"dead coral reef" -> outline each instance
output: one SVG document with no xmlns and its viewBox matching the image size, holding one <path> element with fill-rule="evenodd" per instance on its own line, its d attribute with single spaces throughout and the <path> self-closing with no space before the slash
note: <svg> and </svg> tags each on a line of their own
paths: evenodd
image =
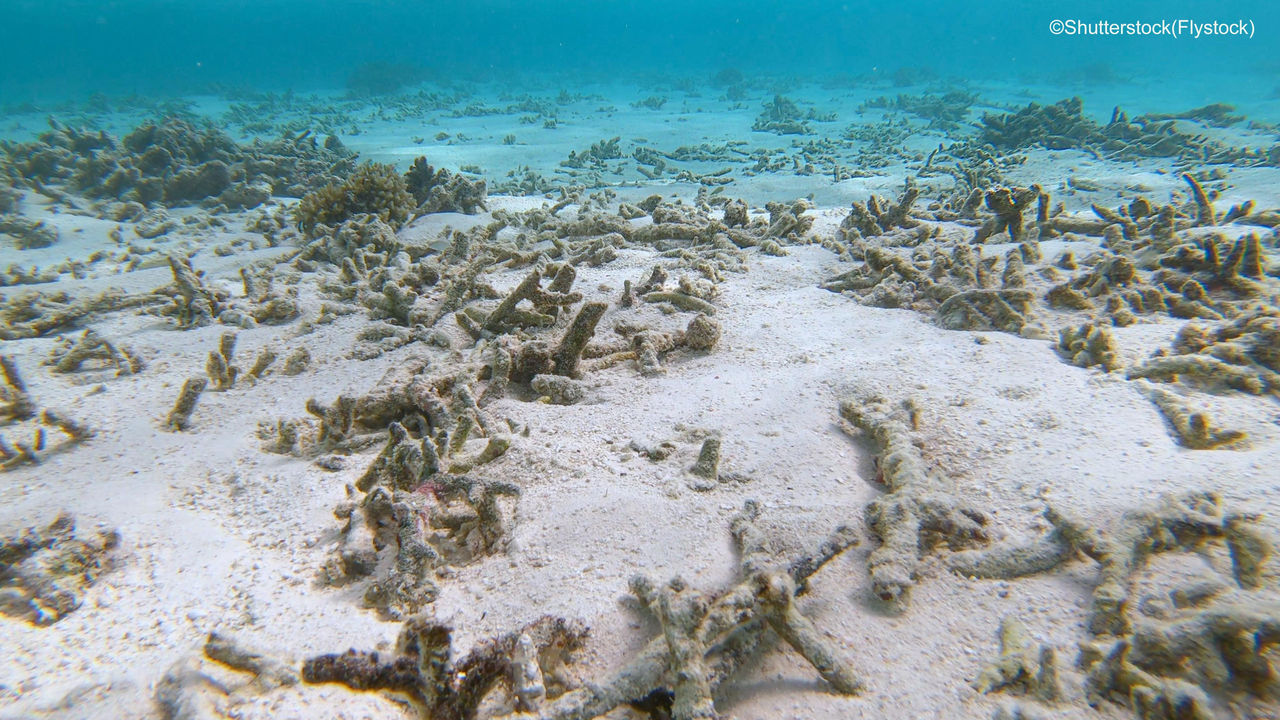
<svg viewBox="0 0 1280 720">
<path fill-rule="evenodd" d="M 909 257 L 890 249 L 871 246 L 865 248 L 865 259 L 861 266 L 830 279 L 821 285 L 826 290 L 851 294 L 864 304 L 879 307 L 912 309 L 934 315 L 940 325 L 950 329 L 999 330 L 1016 334 L 1026 333 L 1032 322 L 1034 293 L 1025 288 L 1020 251 L 1014 251 L 1006 258 L 1004 271 L 997 272 L 998 256 L 983 258 L 978 251 L 963 243 L 944 245 L 930 243 L 915 248 Z"/>
<path fill-rule="evenodd" d="M 1120 365 L 1113 336 L 1106 327 L 1089 323 L 1076 327 L 1066 327 L 1061 330 L 1056 348 L 1062 356 L 1074 365 L 1085 368 L 1097 365 L 1109 372 L 1117 369 Z"/>
<path fill-rule="evenodd" d="M 1274 308 L 1256 304 L 1234 319 L 1211 326 L 1191 322 L 1180 330 L 1171 348 L 1131 368 L 1128 372 L 1129 379 L 1144 378 L 1156 381 L 1189 383 L 1210 389 L 1229 388 L 1252 394 L 1263 394 L 1280 389 L 1280 317 Z"/>
<path fill-rule="evenodd" d="M 48 292 L 30 292 L 12 296 L 0 295 L 0 339 L 7 340 L 41 337 L 79 326 L 88 319 L 101 314 L 152 304 L 156 300 L 149 295 L 132 295 L 113 289 L 94 296 L 77 298 L 64 291 Z"/>
<path fill-rule="evenodd" d="M 413 362 L 393 369 L 369 394 L 359 397 L 341 396 L 328 407 L 313 400 L 306 405 L 314 420 L 283 420 L 261 427 L 260 435 L 271 451 L 309 456 L 358 452 L 386 438 L 382 450 L 348 492 L 350 498 L 334 511 L 343 523 L 336 554 L 324 571 L 329 582 L 348 582 L 373 576 L 364 593 L 365 603 L 392 617 L 403 617 L 419 611 L 435 598 L 434 572 L 447 564 L 459 565 L 504 549 L 511 520 L 510 499 L 519 496 L 518 486 L 484 476 L 484 466 L 502 457 L 512 445 L 510 425 L 493 420 L 479 407 L 471 385 L 460 372 L 429 373 L 427 362 Z"/>
<path fill-rule="evenodd" d="M 15 246 L 19 250 L 46 248 L 58 242 L 60 235 L 57 228 L 42 221 L 34 221 L 26 218 L 14 216 L 0 217 L 0 232 L 8 235 L 13 238 Z"/>
<path fill-rule="evenodd" d="M 224 317 L 220 317 L 221 321 L 242 326 L 251 326 L 255 324 L 276 325 L 288 323 L 300 316 L 301 310 L 297 300 L 297 287 L 287 287 L 283 292 L 277 289 L 275 284 L 276 274 L 271 267 L 241 267 L 240 272 L 244 292 L 245 304 L 249 305 L 246 309 L 233 302 L 233 312 Z M 246 313 L 248 317 L 235 317 Z"/>
<path fill-rule="evenodd" d="M 423 717 L 435 720 L 466 720 L 479 717 L 478 710 L 483 704 L 487 717 L 514 712 L 537 712 L 545 705 L 563 696 L 566 689 L 566 666 L 586 639 L 586 629 L 557 617 L 543 617 L 511 633 L 480 642 L 463 657 L 454 658 L 452 644 L 454 629 L 422 615 L 406 621 L 397 642 L 396 654 L 388 658 L 376 652 L 350 650 L 343 654 L 323 655 L 306 660 L 301 675 L 306 683 L 339 683 L 354 689 L 391 691 L 408 697 L 417 705 Z"/>
<path fill-rule="evenodd" d="M 188 430 L 191 425 L 190 417 L 195 408 L 200 396 L 208 386 L 208 379 L 196 377 L 186 379 L 180 391 L 174 406 L 165 421 L 164 426 L 171 431 L 181 431 Z"/>
<path fill-rule="evenodd" d="M 799 652 L 838 693 L 857 694 L 863 686 L 841 651 L 796 609 L 796 598 L 807 590 L 809 577 L 857 541 L 852 531 L 842 526 L 813 553 L 787 564 L 758 525 L 760 508 L 750 501 L 730 524 L 741 558 L 742 581 L 725 591 L 708 595 L 694 590 L 677 577 L 662 587 L 640 576 L 630 583 L 638 601 L 656 615 L 664 630 L 623 667 L 601 682 L 580 685 L 567 669 L 587 635 L 584 627 L 546 616 L 511 633 L 479 642 L 462 658 L 453 658 L 453 628 L 422 614 L 407 618 L 393 655 L 355 650 L 315 657 L 304 662 L 301 677 L 306 683 L 340 683 L 354 689 L 390 691 L 409 699 L 425 718 L 479 718 L 587 720 L 624 705 L 653 707 L 677 719 L 714 716 L 713 692 L 779 636 Z M 370 469 L 373 474 L 412 464 L 420 455 L 411 451 L 384 452 L 382 459 L 399 458 Z M 260 653 L 250 653 L 251 663 L 238 662 L 243 653 L 233 653 L 229 665 L 249 671 L 264 662 Z M 404 443 L 408 435 L 393 430 L 393 442 Z M 382 526 L 373 532 L 397 532 L 396 527 Z M 386 487 L 376 485 L 374 492 L 386 495 Z M 224 662 L 206 646 L 206 655 Z"/>
<path fill-rule="evenodd" d="M 212 391 L 225 391 L 233 387 L 240 373 L 240 368 L 232 364 L 236 341 L 236 333 L 224 333 L 220 336 L 217 350 L 210 352 L 206 364 L 206 373 L 212 386 Z"/>
<path fill-rule="evenodd" d="M 839 407 L 841 417 L 869 436 L 876 445 L 879 473 L 887 491 L 885 495 L 869 504 L 866 511 L 867 525 L 882 543 L 869 557 L 869 567 L 874 593 L 885 602 L 905 604 L 908 592 L 918 578 L 922 554 L 943 543 L 955 550 L 982 544 L 988 540 L 987 514 L 958 500 L 953 483 L 927 467 L 921 447 L 923 441 L 919 433 L 920 410 L 911 400 L 896 404 L 875 396 L 844 400 Z"/>
<path fill-rule="evenodd" d="M 1100 564 L 1100 580 L 1093 592 L 1087 623 L 1096 640 L 1084 645 L 1080 661 L 1087 673 L 1085 692 L 1093 705 L 1113 700 L 1130 705 L 1140 717 L 1155 720 L 1214 718 L 1221 703 L 1241 697 L 1270 697 L 1277 690 L 1269 649 L 1280 641 L 1280 603 L 1262 578 L 1273 548 L 1253 515 L 1227 513 L 1216 493 L 1197 492 L 1165 497 L 1153 506 L 1128 513 L 1116 525 L 1105 530 L 1050 506 L 1044 513 L 1053 530 L 1028 545 L 1012 545 L 959 553 L 950 558 L 951 569 L 968 576 L 986 578 L 1014 578 L 1051 570 L 1083 554 Z M 1222 550 L 1234 588 L 1216 578 L 1172 590 L 1166 599 L 1151 595 L 1140 600 L 1133 598 L 1135 585 L 1156 555 L 1175 553 L 1205 556 L 1215 547 Z"/>
<path fill-rule="evenodd" d="M 977 94 L 960 90 L 953 90 L 943 94 L 925 93 L 918 95 L 899 94 L 894 97 L 881 96 L 867 101 L 860 106 L 859 112 L 866 108 L 890 109 L 909 113 L 929 122 L 929 128 L 950 129 L 955 127 L 967 116 L 971 106 L 980 99 Z"/>
<path fill-rule="evenodd" d="M 830 122 L 835 120 L 834 114 L 821 114 L 812 109 L 802 112 L 795 102 L 781 95 L 776 95 L 773 100 L 765 103 L 761 112 L 753 124 L 751 130 L 759 132 L 768 132 L 781 135 L 795 134 L 804 135 L 813 133 L 810 121 Z"/>
<path fill-rule="evenodd" d="M 973 240 L 975 244 L 982 244 L 1001 232 L 1006 232 L 1012 242 L 1022 242 L 1025 235 L 1025 223 L 1023 215 L 1033 202 L 1037 201 L 1043 193 L 1039 185 L 1033 185 L 1027 188 L 999 188 L 985 192 L 984 203 L 994 216 L 982 225 L 977 231 Z"/>
<path fill-rule="evenodd" d="M 580 152 L 576 151 L 571 151 L 566 159 L 559 164 L 564 167 L 578 169 L 585 169 L 590 168 L 600 170 L 604 169 L 608 160 L 621 159 L 624 155 L 619 145 L 620 136 L 606 140 L 602 140 L 592 144 L 588 149 Z"/>
<path fill-rule="evenodd" d="M 334 265 L 342 266 L 347 260 L 366 266 L 361 275 L 367 273 L 370 264 L 380 258 L 389 260 L 405 249 L 391 224 L 371 214 L 359 214 L 342 220 L 339 224 L 332 226 L 325 225 L 313 228 L 313 240 L 302 248 L 297 255 L 298 265 L 313 260 L 325 261 Z M 360 268 L 358 264 L 354 269 L 359 272 Z"/>
<path fill-rule="evenodd" d="M 290 287 L 282 292 L 276 289 L 271 271 L 264 268 L 241 268 L 240 272 L 245 294 L 243 298 L 235 297 L 215 283 L 206 282 L 204 272 L 196 270 L 190 258 L 172 255 L 167 257 L 173 278 L 173 283 L 138 298 L 138 304 L 153 304 L 145 312 L 172 318 L 179 329 L 189 329 L 214 323 L 249 328 L 262 324 L 275 325 L 290 322 L 300 315 L 296 287 Z"/>
<path fill-rule="evenodd" d="M 716 716 L 712 694 L 749 660 L 770 645 L 770 638 L 778 635 L 807 660 L 837 693 L 857 694 L 863 686 L 846 658 L 795 606 L 796 597 L 807 589 L 807 578 L 854 542 L 850 532 L 842 527 L 816 553 L 789 564 L 778 558 L 770 540 L 758 526 L 759 507 L 749 501 L 730 525 L 740 553 L 742 581 L 722 593 L 703 594 L 677 578 L 661 587 L 640 576 L 631 582 L 633 594 L 658 617 L 664 633 L 652 641 L 628 663 L 605 680 L 576 689 L 534 711 L 503 716 L 511 720 L 587 720 L 625 704 L 646 700 L 659 703 L 673 718 L 688 719 Z"/>
<path fill-rule="evenodd" d="M 916 186 L 908 185 L 899 199 L 892 203 L 873 194 L 865 203 L 854 202 L 849 213 L 842 221 L 837 232 L 837 238 L 846 242 L 855 239 L 881 236 L 897 228 L 912 229 L 919 225 L 920 221 L 911 216 L 912 207 L 922 191 Z"/>
<path fill-rule="evenodd" d="M 89 589 L 108 567 L 110 552 L 119 544 L 120 538 L 116 531 L 99 530 L 89 537 L 77 533 L 74 516 L 62 513 L 44 529 L 30 528 L 17 535 L 0 539 L 0 612 L 44 626 L 58 622 L 81 606 Z"/>
<path fill-rule="evenodd" d="M 852 532 L 842 527 L 813 554 L 787 564 L 758 525 L 759 507 L 749 502 L 730 525 L 741 559 L 741 582 L 720 593 L 701 593 L 677 578 L 660 587 L 640 576 L 631 582 L 632 592 L 644 607 L 656 614 L 664 633 L 647 644 L 630 662 L 602 681 L 570 688 L 557 670 L 584 637 L 581 630 L 547 617 L 511 635 L 482 643 L 461 661 L 450 661 L 450 629 L 432 620 L 415 618 L 406 623 L 396 656 L 386 660 L 375 654 L 356 651 L 313 658 L 303 668 L 307 682 L 341 682 L 353 688 L 390 690 L 410 696 L 429 718 L 501 717 L 510 720 L 588 720 L 625 704 L 653 704 L 679 720 L 715 716 L 712 694 L 752 658 L 771 646 L 774 637 L 782 638 L 806 659 L 837 693 L 856 694 L 863 687 L 843 653 L 796 608 L 796 597 L 806 591 L 809 577 L 854 542 Z"/>
<path fill-rule="evenodd" d="M 668 331 L 657 330 L 646 325 L 634 325 L 621 320 L 614 324 L 613 331 L 624 339 L 620 342 L 605 341 L 588 346 L 584 351 L 584 358 L 589 358 L 588 363 L 591 368 L 596 369 L 612 366 L 624 361 L 632 361 L 641 375 L 648 376 L 660 375 L 666 372 L 663 362 L 674 352 L 682 349 L 696 353 L 709 352 L 719 343 L 723 331 L 720 322 L 701 312 L 688 322 L 684 330 Z"/>
<path fill-rule="evenodd" d="M 1043 702 L 1053 702 L 1061 698 L 1063 693 L 1059 676 L 1057 653 L 1052 647 L 1035 643 L 1023 622 L 1011 615 L 1002 620 L 1000 631 L 1001 654 L 997 660 L 983 668 L 972 686 L 981 693 L 1008 692 L 1027 695 Z"/>
<path fill-rule="evenodd" d="M 0 372 L 3 376 L 3 385 L 0 385 L 0 418 L 6 422 L 28 419 L 36 414 L 38 407 L 32 398 L 19 370 L 16 362 L 12 356 L 0 356 Z"/>
<path fill-rule="evenodd" d="M 1193 410 L 1185 399 L 1170 391 L 1147 384 L 1143 389 L 1159 410 L 1172 430 L 1179 444 L 1190 449 L 1202 450 L 1241 445 L 1247 438 L 1247 433 L 1239 430 L 1222 429 L 1213 425 L 1207 412 L 1203 410 Z"/>
<path fill-rule="evenodd" d="M 207 286 L 203 280 L 203 274 L 195 270 L 190 259 L 170 255 L 168 261 L 174 279 L 172 286 L 159 291 L 171 298 L 171 304 L 156 311 L 160 314 L 172 316 L 177 322 L 178 327 L 183 329 L 207 325 L 215 321 L 226 306 L 227 294 L 221 290 Z"/>
<path fill-rule="evenodd" d="M 569 292 L 576 277 L 576 272 L 571 264 L 556 266 L 546 269 L 555 276 L 547 289 L 542 289 L 543 271 L 535 269 L 519 284 L 491 311 L 486 313 L 472 306 L 455 315 L 457 321 L 473 338 L 490 337 L 532 327 L 548 327 L 554 324 L 559 310 L 564 307 L 579 302 L 582 298 L 581 293 Z M 526 309 L 519 306 L 526 302 L 530 306 Z"/>
<path fill-rule="evenodd" d="M 301 681 L 300 672 L 295 664 L 266 654 L 222 633 L 210 632 L 203 645 L 203 658 L 185 657 L 174 663 L 156 683 L 155 700 L 170 718 L 186 720 L 209 720 L 223 715 L 228 705 L 239 703 L 268 691 L 296 685 Z M 216 666 L 253 675 L 250 679 L 227 681 L 210 673 Z"/>
</svg>

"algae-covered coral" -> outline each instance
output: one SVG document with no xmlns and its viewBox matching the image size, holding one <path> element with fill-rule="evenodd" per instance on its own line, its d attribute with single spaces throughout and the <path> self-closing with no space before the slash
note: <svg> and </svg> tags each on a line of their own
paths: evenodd
<svg viewBox="0 0 1280 720">
<path fill-rule="evenodd" d="M 359 214 L 369 214 L 396 227 L 407 221 L 414 204 L 404 178 L 391 165 L 369 162 L 362 165 L 340 184 L 330 184 L 304 196 L 295 211 L 298 228 L 310 235 L 318 225 L 337 225 Z"/>
</svg>

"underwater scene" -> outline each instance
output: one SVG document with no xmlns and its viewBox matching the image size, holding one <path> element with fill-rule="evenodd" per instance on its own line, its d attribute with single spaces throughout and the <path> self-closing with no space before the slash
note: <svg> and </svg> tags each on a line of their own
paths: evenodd
<svg viewBox="0 0 1280 720">
<path fill-rule="evenodd" d="M 1280 719 L 1280 198 L 1280 5 L 1261 2 L 944 2 L 512 0 L 3 0 L 0 92 L 0 720 L 703 720 L 720 719 L 1195 720 Z"/>
</svg>

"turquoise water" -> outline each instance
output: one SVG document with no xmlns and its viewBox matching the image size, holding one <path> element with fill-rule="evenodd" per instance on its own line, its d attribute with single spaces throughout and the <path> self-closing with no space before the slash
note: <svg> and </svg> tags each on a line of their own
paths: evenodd
<svg viewBox="0 0 1280 720">
<path fill-rule="evenodd" d="M 1157 84 L 1174 95 L 1180 90 L 1240 103 L 1263 100 L 1275 94 L 1280 63 L 1273 50 L 1280 37 L 1280 6 L 1267 2 L 1029 2 L 1013 0 L 908 4 L 840 2 L 513 2 L 505 0 L 466 2 L 335 1 L 185 2 L 176 0 L 44 1 L 2 2 L 6 33 L 0 48 L 0 96 L 6 105 L 82 98 L 93 93 L 191 94 L 229 87 L 265 90 L 341 88 L 353 67 L 372 61 L 414 64 L 438 82 L 500 79 L 515 85 L 565 78 L 624 79 L 674 73 L 703 76 L 729 66 L 753 75 L 823 77 L 890 77 L 906 68 L 969 81 L 1032 81 L 1103 85 L 1122 77 Z M 1254 37 L 1053 36 L 1048 27 L 1053 19 L 1114 22 L 1253 21 Z"/>
</svg>

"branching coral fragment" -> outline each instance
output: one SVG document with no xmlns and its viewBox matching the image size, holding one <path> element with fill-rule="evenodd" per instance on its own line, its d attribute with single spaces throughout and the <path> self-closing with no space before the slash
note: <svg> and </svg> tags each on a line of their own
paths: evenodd
<svg viewBox="0 0 1280 720">
<path fill-rule="evenodd" d="M 1172 429 L 1179 444 L 1191 449 L 1205 450 L 1237 445 L 1247 439 L 1247 433 L 1237 430 L 1229 430 L 1213 427 L 1206 411 L 1192 411 L 1184 399 L 1172 392 L 1148 384 L 1145 389 L 1148 396 L 1157 407 Z"/>
<path fill-rule="evenodd" d="M 587 633 L 582 627 L 559 618 L 545 616 L 513 632 L 480 642 L 464 657 L 453 660 L 451 649 L 453 628 L 429 618 L 420 616 L 406 622 L 397 641 L 397 653 L 386 661 L 379 653 L 350 650 L 343 654 L 319 656 L 308 660 L 303 664 L 302 677 L 306 683 L 339 683 L 358 690 L 388 690 L 406 695 L 418 705 L 424 718 L 435 720 L 467 720 L 475 717 L 478 706 L 493 692 L 504 692 L 512 704 L 525 703 L 525 709 L 537 710 L 527 706 L 538 697 L 528 681 L 530 665 L 536 666 L 538 678 L 555 677 L 574 651 L 581 647 Z M 563 689 L 543 685 L 542 689 L 547 695 Z"/>
<path fill-rule="evenodd" d="M 957 500 L 952 483 L 927 469 L 917 435 L 919 409 L 912 400 L 894 405 L 880 396 L 863 399 L 847 399 L 840 404 L 840 416 L 870 436 L 878 447 L 879 465 L 888 494 L 867 505 L 866 523 L 881 541 L 881 546 L 870 554 L 869 563 L 873 592 L 885 602 L 905 603 L 907 591 L 915 584 L 921 562 L 921 554 L 940 542 L 956 549 L 983 543 L 988 539 L 986 514 Z"/>
<path fill-rule="evenodd" d="M 143 368 L 144 364 L 141 358 L 129 349 L 115 344 L 102 337 L 91 329 L 87 329 L 76 341 L 64 340 L 53 350 L 45 364 L 52 365 L 55 372 L 64 373 L 78 372 L 86 362 L 100 363 L 101 368 L 114 370 L 116 376 L 125 376 L 139 373 Z"/>
<path fill-rule="evenodd" d="M 223 297 L 217 292 L 208 288 L 187 258 L 180 258 L 170 255 L 168 260 L 173 276 L 176 295 L 175 304 L 171 312 L 177 319 L 179 327 L 188 328 L 206 325 L 213 321 L 223 309 Z"/>
<path fill-rule="evenodd" d="M 986 192 L 985 203 L 987 207 L 995 216 L 978 229 L 972 241 L 976 244 L 985 243 L 990 237 L 1006 230 L 1012 242 L 1021 242 L 1025 234 L 1023 214 L 1041 195 L 1042 191 L 1040 185 L 1033 185 L 1028 188 L 1000 188 Z"/>
<path fill-rule="evenodd" d="M 741 555 L 742 582 L 716 596 L 705 596 L 689 591 L 679 581 L 668 587 L 665 634 L 651 641 L 634 659 L 603 682 L 579 688 L 545 704 L 539 712 L 507 714 L 506 720 L 591 720 L 619 706 L 647 698 L 679 696 L 672 718 L 712 717 L 714 706 L 710 694 L 765 646 L 769 633 L 777 633 L 810 662 L 836 692 L 856 695 L 863 686 L 842 654 L 795 607 L 795 596 L 804 592 L 808 577 L 855 542 L 848 528 L 840 528 L 818 551 L 787 566 L 779 562 L 772 544 L 757 525 L 759 506 L 749 501 L 730 525 Z M 648 579 L 633 580 L 632 589 L 652 608 L 652 600 L 661 605 L 663 593 Z M 669 635 L 675 638 L 675 649 L 668 639 Z"/>
<path fill-rule="evenodd" d="M 1010 546 L 957 553 L 948 562 L 953 570 L 970 576 L 1010 578 L 1045 571 L 1082 553 L 1101 565 L 1101 579 L 1093 594 L 1088 625 L 1093 633 L 1118 635 L 1128 632 L 1131 622 L 1128 616 L 1129 588 L 1133 575 L 1144 567 L 1152 556 L 1166 551 L 1195 549 L 1210 540 L 1224 538 L 1237 519 L 1224 513 L 1219 496 L 1212 493 L 1188 493 L 1183 495 L 1165 497 L 1153 507 L 1127 513 L 1113 530 L 1104 531 L 1053 507 L 1046 509 L 1045 516 L 1054 529 L 1028 546 Z"/>
</svg>

